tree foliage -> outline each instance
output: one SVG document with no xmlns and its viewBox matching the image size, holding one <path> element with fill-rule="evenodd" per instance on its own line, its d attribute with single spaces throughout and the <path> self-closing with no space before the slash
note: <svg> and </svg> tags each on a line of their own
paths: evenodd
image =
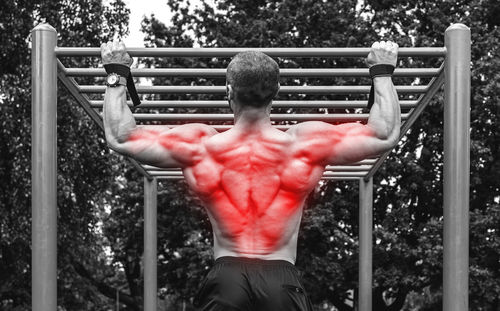
<svg viewBox="0 0 500 311">
<path fill-rule="evenodd" d="M 147 42 L 153 46 L 185 46 L 191 39 L 185 37 L 189 32 L 197 45 L 208 47 L 322 47 L 369 46 L 373 41 L 391 39 L 403 46 L 444 46 L 444 30 L 453 23 L 463 22 L 472 29 L 472 44 L 471 177 L 471 253 L 470 294 L 471 304 L 478 310 L 493 310 L 498 308 L 498 291 L 499 251 L 495 246 L 498 239 L 498 213 L 499 181 L 494 175 L 498 170 L 498 105 L 495 99 L 498 92 L 498 22 L 494 15 L 500 10 L 496 1 L 377 1 L 365 0 L 357 7 L 358 1 L 300 1 L 294 0 L 272 1 L 227 1 L 217 1 L 214 8 L 205 0 L 195 9 L 186 1 L 169 1 L 169 5 L 175 14 L 171 26 L 166 27 L 153 17 L 144 21 Z M 442 260 L 442 142 L 442 111 L 443 93 L 438 94 L 395 150 L 375 177 L 374 236 L 376 242 L 374 250 L 374 309 L 379 310 L 396 310 L 418 308 L 424 310 L 436 310 L 441 308 Z M 317 308 L 326 305 L 334 306 L 340 310 L 352 310 L 351 294 L 357 283 L 357 185 L 350 183 L 324 183 L 310 196 L 303 220 L 297 265 L 303 270 L 307 288 Z M 443 59 L 416 59 L 404 66 L 422 67 L 435 66 Z M 361 63 L 341 59 L 324 66 L 353 67 Z M 311 60 L 299 60 L 280 64 L 283 66 L 304 66 L 319 65 Z M 180 65 L 176 60 L 156 64 L 165 66 Z M 333 83 L 358 83 L 361 81 L 337 79 Z M 213 66 L 209 61 L 190 65 Z"/>
<path fill-rule="evenodd" d="M 309 0 L 219 0 L 214 7 L 206 0 L 194 7 L 187 1 L 168 0 L 167 6 L 174 14 L 170 25 L 165 25 L 152 16 L 144 19 L 145 45 L 152 47 L 168 46 L 185 47 L 320 47 L 369 46 L 374 40 L 391 39 L 403 46 L 443 46 L 444 31 L 451 23 L 462 22 L 472 30 L 472 51 L 470 269 L 470 301 L 475 310 L 498 310 L 500 294 L 500 187 L 497 173 L 500 169 L 499 108 L 500 37 L 498 15 L 500 7 L 495 0 L 426 1 L 420 0 L 392 1 L 370 0 L 313 1 Z M 143 189 L 141 176 L 107 149 L 100 130 L 76 104 L 61 86 L 58 91 L 58 232 L 59 306 L 69 310 L 110 310 L 118 297 L 124 310 L 141 310 L 142 301 Z M 26 310 L 30 303 L 30 91 L 30 62 L 27 38 L 32 27 L 43 20 L 58 29 L 60 46 L 98 46 L 115 34 L 124 35 L 127 31 L 128 11 L 122 1 L 118 0 L 105 7 L 100 0 L 16 1 L 5 2 L 0 12 L 1 74 L 0 107 L 0 176 L 4 184 L 0 191 L 0 310 Z M 440 310 L 442 297 L 442 142 L 442 92 L 438 94 L 376 174 L 374 182 L 374 310 Z M 353 310 L 352 301 L 356 299 L 358 244 L 358 186 L 352 182 L 324 182 L 308 198 L 301 227 L 297 264 L 302 272 L 306 288 L 317 310 Z M 171 181 L 160 183 L 158 199 L 158 271 L 159 293 L 164 308 L 178 310 L 185 304 L 189 308 L 198 286 L 212 263 L 212 235 L 208 219 L 199 202 L 189 191 L 184 183 Z M 146 66 L 171 67 L 225 67 L 229 59 L 145 58 L 139 61 Z M 278 59 L 281 67 L 363 67 L 363 61 L 342 58 L 333 60 Z M 366 84 L 367 80 L 350 78 L 286 80 L 286 84 Z M 159 84 L 224 84 L 223 80 L 161 78 L 152 82 Z M 442 59 L 419 59 L 401 60 L 405 66 L 421 67 L 436 66 Z M 99 59 L 62 60 L 69 66 L 98 66 Z M 155 99 L 188 99 L 185 95 L 155 95 Z M 214 95 L 205 95 L 202 99 L 212 99 Z M 180 112 L 197 112 L 191 108 Z"/>
<path fill-rule="evenodd" d="M 29 45 L 29 35 L 32 28 L 42 22 L 48 22 L 58 30 L 58 44 L 62 46 L 97 46 L 117 33 L 123 34 L 127 33 L 128 11 L 121 0 L 115 0 L 104 6 L 100 0 L 61 1 L 29 1 L 18 0 L 2 2 L 0 14 L 0 39 L 2 50 L 0 54 L 1 89 L 0 94 L 0 148 L 2 155 L 0 159 L 0 174 L 3 184 L 0 191 L 0 310 L 28 310 L 31 302 L 31 253 L 30 249 L 31 233 L 31 152 L 30 148 L 31 140 L 31 61 Z M 109 154 L 98 128 L 61 86 L 58 90 L 58 197 L 58 303 L 61 308 L 71 310 L 100 310 L 105 297 L 89 285 L 89 280 L 78 275 L 75 271 L 83 259 L 92 260 L 92 266 L 104 265 L 103 242 L 97 239 L 99 203 L 102 199 L 102 190 L 109 187 L 109 176 L 113 176 L 111 161 L 106 159 Z M 96 60 L 79 61 L 80 66 L 97 65 Z M 96 272 L 92 270 L 92 277 L 97 278 Z"/>
</svg>

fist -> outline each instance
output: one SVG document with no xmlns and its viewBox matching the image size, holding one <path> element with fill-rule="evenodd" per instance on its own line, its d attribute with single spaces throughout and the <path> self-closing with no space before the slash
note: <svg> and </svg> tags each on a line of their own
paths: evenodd
<svg viewBox="0 0 500 311">
<path fill-rule="evenodd" d="M 124 43 L 115 39 L 113 42 L 110 41 L 101 45 L 101 55 L 103 64 L 117 63 L 126 65 L 130 67 L 134 61 L 127 52 Z"/>
<path fill-rule="evenodd" d="M 379 42 L 375 42 L 372 46 L 369 54 L 366 60 L 368 67 L 379 64 L 388 64 L 396 67 L 398 51 L 399 46 L 395 43 L 390 41 L 381 41 Z"/>
</svg>

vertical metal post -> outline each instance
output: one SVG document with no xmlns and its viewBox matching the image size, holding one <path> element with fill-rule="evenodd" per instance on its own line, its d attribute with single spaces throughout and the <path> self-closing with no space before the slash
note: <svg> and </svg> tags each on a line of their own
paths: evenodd
<svg viewBox="0 0 500 311">
<path fill-rule="evenodd" d="M 57 34 L 55 29 L 47 24 L 40 24 L 31 31 L 32 39 L 32 311 L 53 311 L 57 309 L 57 186 L 56 182 L 57 172 L 56 128 L 57 124 L 56 112 L 57 108 L 57 70 L 55 50 L 57 42 Z"/>
<path fill-rule="evenodd" d="M 144 262 L 144 311 L 157 311 L 157 182 L 156 178 L 150 179 L 144 178 L 144 254 L 143 258 Z"/>
<path fill-rule="evenodd" d="M 469 246 L 469 183 L 470 161 L 470 77 L 471 43 L 470 29 L 462 24 L 454 24 L 445 31 L 445 45 L 447 52 L 445 63 L 445 94 L 444 117 L 444 171 L 443 206 L 444 225 L 443 244 L 444 248 L 443 279 L 443 311 L 463 311 L 468 310 L 468 284 L 469 262 L 468 250 Z"/>
<path fill-rule="evenodd" d="M 368 180 L 360 179 L 359 186 L 359 278 L 358 276 L 359 284 L 358 295 L 359 299 L 358 306 L 358 311 L 372 311 L 372 258 L 373 210 L 373 179 L 369 178 Z"/>
</svg>

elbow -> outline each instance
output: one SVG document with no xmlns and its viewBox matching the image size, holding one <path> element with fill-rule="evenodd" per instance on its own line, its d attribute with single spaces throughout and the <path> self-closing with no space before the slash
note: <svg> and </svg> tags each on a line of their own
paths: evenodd
<svg viewBox="0 0 500 311">
<path fill-rule="evenodd" d="M 114 151 L 117 151 L 117 153 L 119 149 L 119 145 L 115 142 L 113 142 L 107 141 L 107 144 L 108 148 Z"/>
<path fill-rule="evenodd" d="M 378 141 L 377 146 L 374 156 L 380 156 L 385 153 L 393 149 L 398 145 L 400 132 L 400 127 L 395 127 L 391 129 L 383 128 L 383 130 L 377 130 L 372 127 L 372 133 L 373 137 Z"/>
<path fill-rule="evenodd" d="M 394 149 L 398 144 L 398 139 L 391 139 L 390 141 L 389 139 L 387 143 L 388 145 L 387 149 L 390 150 Z"/>
<path fill-rule="evenodd" d="M 106 138 L 107 146 L 112 150 L 119 153 L 123 153 L 122 150 L 121 145 L 122 145 L 117 138 L 111 135 L 106 135 Z"/>
<path fill-rule="evenodd" d="M 368 125 L 371 130 L 371 135 L 376 138 L 383 141 L 387 141 L 391 139 L 392 133 L 393 131 L 394 133 L 395 128 L 390 128 L 385 124 L 381 123 L 377 124 L 373 123 L 371 124 L 369 123 Z"/>
<path fill-rule="evenodd" d="M 373 138 L 374 137 L 381 140 L 391 142 L 395 144 L 398 142 L 400 133 L 400 122 L 370 122 L 370 119 L 367 125 L 371 130 Z"/>
<path fill-rule="evenodd" d="M 113 131 L 109 128 L 105 127 L 105 136 L 108 147 L 113 150 L 117 152 L 120 152 L 122 145 L 126 142 L 128 137 L 127 137 L 116 135 L 115 131 Z"/>
<path fill-rule="evenodd" d="M 111 141 L 107 140 L 107 144 L 108 148 L 116 152 L 121 153 L 121 151 L 120 144 L 119 144 L 115 141 Z"/>
<path fill-rule="evenodd" d="M 399 141 L 400 130 L 399 127 L 397 127 L 390 132 L 387 135 L 383 140 L 384 141 L 384 145 L 386 146 L 385 151 L 387 151 L 391 150 L 397 146 Z"/>
</svg>

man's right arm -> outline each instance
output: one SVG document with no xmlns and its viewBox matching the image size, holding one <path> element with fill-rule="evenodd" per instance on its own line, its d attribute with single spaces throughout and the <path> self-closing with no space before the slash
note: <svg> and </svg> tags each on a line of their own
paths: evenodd
<svg viewBox="0 0 500 311">
<path fill-rule="evenodd" d="M 155 125 L 147 125 L 137 126 L 133 115 L 126 102 L 125 86 L 120 85 L 113 87 L 107 87 L 104 102 L 104 127 L 106 139 L 110 148 L 124 155 L 132 157 L 142 163 L 162 167 L 186 167 L 194 164 L 203 157 L 204 151 L 202 144 L 203 140 L 217 133 L 213 128 L 204 124 L 186 124 L 170 130 L 169 126 Z M 117 63 L 130 66 L 131 60 L 123 43 L 117 41 L 105 43 L 101 46 L 103 64 Z"/>
<path fill-rule="evenodd" d="M 378 156 L 394 147 L 398 143 L 400 127 L 400 110 L 397 93 L 390 77 L 375 77 L 373 81 L 374 87 L 374 103 L 371 108 L 369 118 L 366 125 L 358 123 L 347 123 L 339 125 L 334 125 L 317 121 L 301 123 L 288 131 L 296 138 L 295 151 L 312 162 L 324 165 L 337 165 L 353 163 L 364 159 Z M 396 64 L 398 45 L 384 42 L 380 43 L 376 42 L 373 46 L 367 59 L 369 66 L 377 64 Z"/>
</svg>

